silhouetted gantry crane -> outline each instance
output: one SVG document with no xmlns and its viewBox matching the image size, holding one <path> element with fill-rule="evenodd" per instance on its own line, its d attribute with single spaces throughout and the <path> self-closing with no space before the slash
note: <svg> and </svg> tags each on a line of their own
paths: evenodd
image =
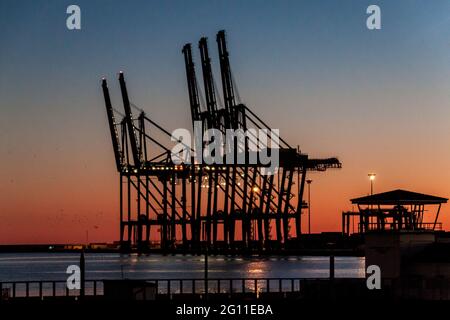
<svg viewBox="0 0 450 320">
<path fill-rule="evenodd" d="M 329 168 L 340 168 L 341 164 L 337 158 L 321 159 L 310 159 L 277 135 L 279 147 L 279 169 L 275 175 L 263 175 L 260 163 L 230 164 L 206 164 L 193 160 L 188 163 L 177 164 L 172 161 L 171 153 L 172 133 L 163 128 L 129 100 L 124 74 L 120 71 L 119 80 L 125 115 L 117 111 L 112 106 L 106 79 L 101 80 L 117 169 L 120 175 L 120 242 L 123 250 L 137 249 L 143 251 L 153 248 L 166 252 L 172 251 L 197 253 L 206 248 L 213 252 L 229 253 L 250 252 L 274 252 L 295 247 L 301 242 L 301 213 L 307 204 L 303 201 L 303 195 L 307 171 L 323 171 Z M 217 98 L 208 47 L 207 38 L 200 38 L 199 45 L 204 92 L 204 102 L 198 88 L 191 44 L 186 44 L 182 50 L 184 56 L 191 114 L 193 124 L 200 122 L 202 131 L 215 128 L 225 135 L 227 130 L 270 129 L 268 125 L 243 103 L 236 103 L 235 87 L 231 70 L 224 31 L 219 31 L 217 37 L 223 100 Z M 247 135 L 243 150 L 247 160 L 251 151 L 250 144 L 258 144 L 260 137 Z M 267 133 L 265 147 L 273 146 L 273 137 Z M 135 119 L 131 108 L 139 110 L 139 116 Z M 121 120 L 116 122 L 116 114 L 121 115 Z M 168 141 L 162 142 L 164 135 Z"/>
</svg>

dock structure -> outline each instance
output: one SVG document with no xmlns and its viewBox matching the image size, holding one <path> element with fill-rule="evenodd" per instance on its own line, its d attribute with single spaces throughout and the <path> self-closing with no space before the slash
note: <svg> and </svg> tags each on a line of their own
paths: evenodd
<svg viewBox="0 0 450 320">
<path fill-rule="evenodd" d="M 182 52 L 184 58 L 190 109 L 194 133 L 197 125 L 203 135 L 212 129 L 226 136 L 228 131 L 246 132 L 242 146 L 239 150 L 233 143 L 234 160 L 242 156 L 246 161 L 230 163 L 226 160 L 207 164 L 194 159 L 195 150 L 191 149 L 186 162 L 178 163 L 173 161 L 172 146 L 176 143 L 188 143 L 175 137 L 151 116 L 130 101 L 123 71 L 118 74 L 124 112 L 118 112 L 112 105 L 106 78 L 102 78 L 102 86 L 117 170 L 120 177 L 120 242 L 123 250 L 137 249 L 143 251 L 152 247 L 167 252 L 175 250 L 196 253 L 208 248 L 209 252 L 243 252 L 274 251 L 297 245 L 301 239 L 302 224 L 301 219 L 302 210 L 308 205 L 303 199 L 307 171 L 324 171 L 329 168 L 341 168 L 341 163 L 337 158 L 313 159 L 291 146 L 278 134 L 273 135 L 270 126 L 246 105 L 240 103 L 230 66 L 228 50 L 224 31 L 219 31 L 216 39 L 218 47 L 223 101 L 219 96 L 213 76 L 207 38 L 200 38 L 199 46 L 204 89 L 202 97 L 197 82 L 191 44 L 184 45 Z M 279 166 L 275 174 L 268 175 L 263 172 L 265 164 L 258 157 L 256 162 L 249 161 L 256 151 L 279 152 Z M 138 110 L 139 116 L 133 116 L 132 110 Z M 205 146 L 205 141 L 200 141 L 197 145 Z M 116 120 L 118 114 L 121 118 Z"/>
<path fill-rule="evenodd" d="M 342 212 L 342 228 L 343 234 L 348 235 L 352 233 L 364 234 L 370 231 L 422 231 L 427 230 L 429 231 L 440 230 L 442 225 L 438 220 L 442 203 L 447 203 L 448 199 L 430 195 L 398 189 L 391 191 L 376 194 L 352 199 L 351 202 L 359 207 L 357 212 Z M 356 230 L 351 230 L 355 223 L 356 218 Z"/>
</svg>

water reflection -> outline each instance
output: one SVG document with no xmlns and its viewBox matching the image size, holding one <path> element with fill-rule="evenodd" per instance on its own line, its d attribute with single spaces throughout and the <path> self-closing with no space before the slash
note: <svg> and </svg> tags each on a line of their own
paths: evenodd
<svg viewBox="0 0 450 320">
<path fill-rule="evenodd" d="M 162 279 L 167 278 L 203 278 L 204 272 L 204 257 L 187 255 L 167 256 L 154 254 L 150 255 L 132 255 L 110 254 L 86 254 L 86 270 L 88 279 L 109 279 L 132 278 Z M 295 256 L 283 257 L 255 257 L 210 256 L 208 260 L 208 271 L 211 278 L 243 278 L 247 277 L 256 278 L 316 278 L 329 276 L 329 257 L 299 257 Z M 65 272 L 68 266 L 79 262 L 79 254 L 37 253 L 28 254 L 0 254 L 0 281 L 41 280 L 63 280 L 67 277 Z M 364 277 L 364 258 L 352 257 L 337 257 L 335 261 L 335 277 Z"/>
<path fill-rule="evenodd" d="M 249 277 L 259 277 L 263 278 L 264 277 L 268 277 L 267 273 L 267 269 L 268 265 L 266 261 L 256 261 L 254 262 L 250 261 L 246 266 L 246 273 L 247 273 Z"/>
</svg>

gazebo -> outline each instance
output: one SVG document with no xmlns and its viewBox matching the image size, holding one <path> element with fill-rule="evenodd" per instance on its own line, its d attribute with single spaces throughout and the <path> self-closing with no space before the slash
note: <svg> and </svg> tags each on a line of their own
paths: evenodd
<svg viewBox="0 0 450 320">
<path fill-rule="evenodd" d="M 398 189 L 395 190 L 352 199 L 351 200 L 352 204 L 358 205 L 358 212 L 348 211 L 342 213 L 342 229 L 344 234 L 357 233 L 361 234 L 370 231 L 399 230 L 440 230 L 443 226 L 438 221 L 440 211 L 442 203 L 447 203 L 447 198 L 440 197 Z M 355 220 L 357 224 L 357 230 L 354 230 Z M 350 228 L 353 227 L 353 232 Z"/>
</svg>

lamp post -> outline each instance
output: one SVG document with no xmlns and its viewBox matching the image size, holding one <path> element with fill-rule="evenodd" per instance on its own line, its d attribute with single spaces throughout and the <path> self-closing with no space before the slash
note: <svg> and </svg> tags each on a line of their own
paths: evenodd
<svg viewBox="0 0 450 320">
<path fill-rule="evenodd" d="M 372 197 L 373 193 L 373 185 L 376 175 L 375 173 L 369 173 L 368 175 L 370 182 L 370 194 Z M 373 209 L 373 205 L 371 205 L 370 207 L 371 211 Z"/>
<path fill-rule="evenodd" d="M 311 234 L 311 207 L 310 190 L 310 186 L 313 180 L 309 179 L 305 182 L 307 182 L 308 188 L 308 234 Z"/>
<path fill-rule="evenodd" d="M 373 185 L 376 175 L 375 173 L 369 173 L 368 175 L 370 182 L 370 195 L 373 195 Z"/>
</svg>

